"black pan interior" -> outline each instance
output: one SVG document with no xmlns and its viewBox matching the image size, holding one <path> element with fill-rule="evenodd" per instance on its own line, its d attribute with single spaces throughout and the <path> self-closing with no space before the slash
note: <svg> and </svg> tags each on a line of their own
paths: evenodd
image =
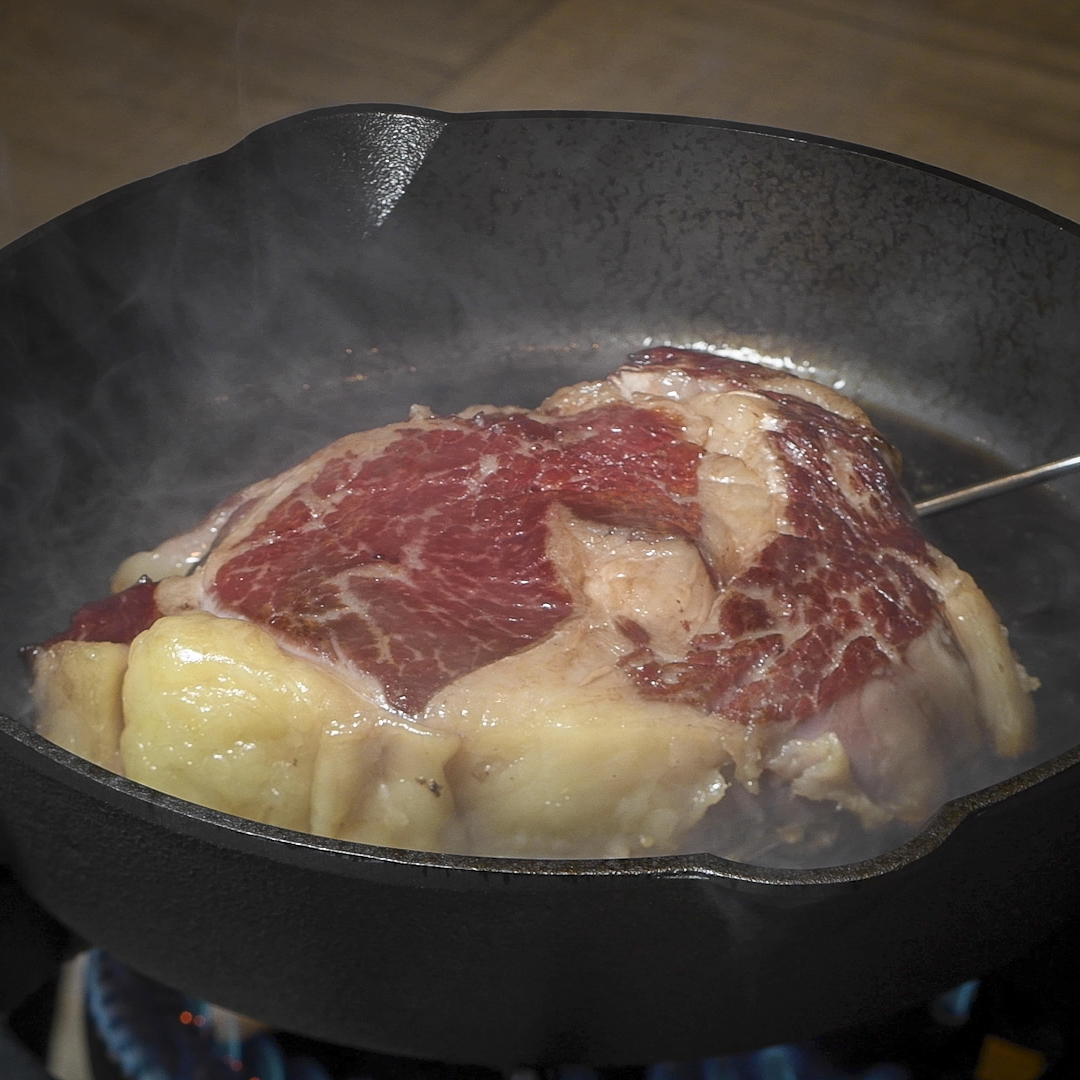
<svg viewBox="0 0 1080 1080">
<path fill-rule="evenodd" d="M 448 116 L 372 107 L 320 110 L 260 130 L 230 152 L 130 186 L 71 213 L 0 252 L 0 711 L 26 711 L 17 647 L 57 631 L 75 605 L 102 592 L 121 558 L 193 523 L 219 498 L 351 431 L 400 419 L 414 401 L 448 412 L 478 401 L 532 405 L 557 386 L 606 372 L 646 341 L 751 348 L 842 388 L 868 407 L 904 452 L 916 496 L 1080 450 L 1080 229 L 1062 219 L 933 169 L 810 137 L 727 124 L 604 115 Z M 760 880 L 762 892 L 740 892 L 746 873 L 699 862 L 629 868 L 622 893 L 609 884 L 615 868 L 587 869 L 579 879 L 601 899 L 579 932 L 592 934 L 625 901 L 619 933 L 670 902 L 672 917 L 709 930 L 762 1004 L 783 984 L 770 974 L 796 927 L 806 975 L 843 938 L 853 985 L 832 1013 L 814 994 L 792 997 L 772 1028 L 711 992 L 687 1008 L 678 969 L 661 972 L 663 951 L 648 953 L 658 990 L 642 992 L 621 959 L 603 994 L 555 1001 L 551 971 L 527 992 L 536 1019 L 463 1029 L 451 1012 L 395 1027 L 369 999 L 362 1030 L 351 1026 L 344 974 L 333 1003 L 321 999 L 298 946 L 288 988 L 226 975 L 210 953 L 253 939 L 226 925 L 183 955 L 155 944 L 131 912 L 108 913 L 107 882 L 74 897 L 71 875 L 95 873 L 83 855 L 57 875 L 34 860 L 32 838 L 9 807 L 7 827 L 26 881 L 62 916 L 164 981 L 327 1038 L 463 1060 L 644 1060 L 799 1035 L 909 1000 L 985 961 L 994 943 L 1016 948 L 1062 913 L 1050 903 L 1017 934 L 1004 898 L 971 944 L 915 944 L 919 889 L 1013 888 L 982 855 L 997 850 L 986 825 L 963 859 L 962 828 L 930 857 L 899 868 L 897 891 L 879 885 L 894 863 Z M 978 577 L 1004 615 L 1025 665 L 1042 680 L 1038 761 L 1078 743 L 1080 485 L 1064 482 L 944 517 L 929 527 L 935 539 Z M 521 1003 L 507 950 L 543 966 L 544 936 L 485 901 L 486 928 L 459 929 L 447 957 L 469 957 L 484 973 L 485 1003 Z M 504 875 L 482 866 L 483 888 L 531 897 L 558 936 L 561 905 L 576 894 L 564 867 L 545 885 L 543 866 L 508 864 Z M 880 907 L 880 933 L 842 905 L 831 909 L 828 890 L 863 877 Z M 274 830 L 248 829 L 213 877 L 224 890 L 259 844 L 282 844 Z M 954 934 L 963 908 L 944 891 L 919 915 L 929 935 Z M 474 889 L 466 860 L 433 860 L 423 888 Z M 102 845 L 144 835 L 110 795 L 102 804 Z M 570 967 L 583 955 L 595 970 L 618 946 L 615 930 L 607 948 L 563 936 L 558 952 Z M 143 817 L 182 847 L 168 799 L 156 799 Z M 892 982 L 874 986 L 859 957 L 876 940 Z M 409 880 L 418 920 L 408 932 L 423 941 L 419 879 Z M 1011 833 L 1039 820 L 1031 792 Z M 207 811 L 199 835 L 233 827 Z M 323 844 L 302 859 L 307 873 L 329 849 Z M 176 891 L 160 902 L 183 925 Z M 317 931 L 304 930 L 306 956 L 318 954 Z M 703 1028 L 726 1007 L 732 1025 Z M 749 911 L 762 933 L 747 937 Z"/>
</svg>

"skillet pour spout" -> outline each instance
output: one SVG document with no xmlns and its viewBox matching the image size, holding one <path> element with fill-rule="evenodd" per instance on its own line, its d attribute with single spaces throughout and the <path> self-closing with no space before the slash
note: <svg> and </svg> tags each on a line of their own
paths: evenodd
<svg viewBox="0 0 1080 1080">
<path fill-rule="evenodd" d="M 299 115 L 257 131 L 229 152 L 132 184 L 67 214 L 0 251 L 0 567 L 0 712 L 26 712 L 17 651 L 102 586 L 124 555 L 185 529 L 226 493 L 303 457 L 339 435 L 402 418 L 414 401 L 448 413 L 476 401 L 533 405 L 558 386 L 601 375 L 644 343 L 704 344 L 750 351 L 852 393 L 906 455 L 913 494 L 921 496 L 1078 451 L 1080 308 L 1080 228 L 1033 206 L 924 165 L 811 136 L 722 122 L 607 114 L 441 114 L 392 106 L 348 106 Z M 1080 488 L 1069 480 L 942 517 L 933 541 L 973 571 L 1002 613 L 1022 662 L 1039 680 L 1040 751 L 1019 763 L 1019 775 L 948 803 L 911 842 L 870 860 L 809 870 L 764 869 L 699 855 L 604 861 L 503 860 L 386 849 L 334 841 L 242 820 L 150 790 L 79 759 L 0 715 L 0 829 L 21 887 L 63 925 L 154 979 L 294 1032 L 388 1052 L 501 1067 L 574 1061 L 621 1065 L 720 1054 L 811 1037 L 908 1006 L 1012 958 L 1071 916 L 1080 876 L 1076 640 L 1080 630 Z"/>
</svg>

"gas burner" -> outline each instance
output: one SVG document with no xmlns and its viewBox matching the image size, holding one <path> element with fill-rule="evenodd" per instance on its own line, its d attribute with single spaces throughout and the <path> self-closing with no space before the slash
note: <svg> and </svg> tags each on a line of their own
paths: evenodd
<svg viewBox="0 0 1080 1080">
<path fill-rule="evenodd" d="M 799 1044 L 768 1047 L 755 1052 L 696 1061 L 659 1063 L 643 1068 L 601 1068 L 570 1064 L 556 1068 L 520 1068 L 501 1073 L 491 1069 L 394 1057 L 316 1042 L 299 1036 L 276 1032 L 146 979 L 100 949 L 88 952 L 80 966 L 90 1080 L 962 1080 L 1055 1080 L 1080 1074 L 1080 1034 L 1073 1020 L 1080 1009 L 1080 928 L 1064 931 L 1028 955 L 979 980 L 968 981 L 929 1003 L 873 1024 Z"/>
</svg>

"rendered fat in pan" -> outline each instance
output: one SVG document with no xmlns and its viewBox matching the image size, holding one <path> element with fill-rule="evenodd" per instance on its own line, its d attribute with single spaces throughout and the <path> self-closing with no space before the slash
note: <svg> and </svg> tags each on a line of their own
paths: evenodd
<svg viewBox="0 0 1080 1080">
<path fill-rule="evenodd" d="M 918 164 L 808 136 L 715 122 L 593 114 L 445 115 L 371 105 L 305 113 L 255 133 L 233 150 L 116 191 L 38 230 L 0 252 L 0 501 L 2 708 L 15 715 L 26 691 L 15 653 L 102 584 L 123 555 L 183 528 L 219 497 L 346 432 L 395 420 L 416 400 L 447 413 L 474 401 L 533 404 L 557 386 L 598 375 L 649 341 L 751 349 L 853 394 L 905 454 L 914 497 L 1076 452 L 1080 377 L 1070 358 L 1080 337 L 1080 229 L 1033 206 Z M 0 720 L 0 820 L 11 865 L 24 889 L 61 923 L 154 978 L 293 1031 L 384 1051 L 493 1065 L 575 1061 L 636 1063 L 732 1051 L 811 1036 L 903 1007 L 1009 959 L 1071 915 L 1080 869 L 1075 643 L 1079 627 L 1076 486 L 1060 479 L 1052 491 L 1022 491 L 927 522 L 935 542 L 970 568 L 1002 613 L 1023 662 L 1039 680 L 1040 747 L 1015 778 L 951 802 L 905 847 L 865 862 L 806 871 L 757 869 L 706 855 L 575 863 L 485 859 L 361 847 L 246 822 L 139 787 L 48 744 L 15 720 Z"/>
</svg>

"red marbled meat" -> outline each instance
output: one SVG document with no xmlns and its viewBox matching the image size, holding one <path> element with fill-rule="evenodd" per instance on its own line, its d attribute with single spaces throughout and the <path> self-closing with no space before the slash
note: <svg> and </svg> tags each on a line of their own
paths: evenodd
<svg viewBox="0 0 1080 1080">
<path fill-rule="evenodd" d="M 202 605 L 264 625 L 288 647 L 377 676 L 394 706 L 417 715 L 435 692 L 455 679 L 540 640 L 573 613 L 574 603 L 549 556 L 547 514 L 556 502 L 585 518 L 701 541 L 696 470 L 703 454 L 672 413 L 619 401 L 566 415 L 494 409 L 407 426 L 374 457 L 357 451 L 348 438 L 294 471 L 286 497 L 275 491 L 270 511 L 236 543 L 227 531 L 257 509 L 272 481 L 229 499 L 226 508 L 241 507 L 226 526 L 222 551 L 204 588 Z M 657 657 L 637 626 L 620 624 L 634 648 L 620 663 L 645 698 L 677 701 L 745 723 L 806 719 L 867 682 L 940 617 L 941 603 L 925 579 L 934 561 L 890 463 L 888 445 L 869 425 L 774 386 L 792 378 L 748 363 L 687 349 L 655 348 L 635 355 L 625 372 L 674 373 L 703 382 L 709 391 L 752 393 L 777 405 L 785 421 L 766 435 L 782 468 L 787 497 L 785 528 L 722 588 L 712 632 L 696 635 L 681 658 Z M 111 598 L 84 605 L 67 631 L 53 639 L 129 642 L 158 616 L 151 586 L 140 583 Z"/>
<path fill-rule="evenodd" d="M 31 646 L 29 650 L 46 649 L 62 641 L 110 642 L 128 645 L 136 636 L 155 622 L 161 615 L 155 600 L 156 585 L 147 577 L 117 594 L 84 604 L 74 613 L 66 630 L 38 646 Z"/>
<path fill-rule="evenodd" d="M 547 554 L 546 513 L 555 501 L 584 517 L 698 539 L 697 470 L 701 449 L 681 435 L 678 421 L 658 411 L 616 402 L 564 417 L 491 412 L 404 432 L 374 459 L 332 456 L 299 482 L 217 568 L 207 592 L 218 609 L 261 623 L 293 647 L 332 662 L 342 660 L 380 678 L 391 703 L 416 715 L 436 691 L 454 679 L 540 640 L 573 612 L 573 603 Z M 752 390 L 781 407 L 786 423 L 769 434 L 788 485 L 787 533 L 778 536 L 723 590 L 717 631 L 695 637 L 685 658 L 658 660 L 644 643 L 622 662 L 644 697 L 672 699 L 743 722 L 805 719 L 870 679 L 937 617 L 939 604 L 910 563 L 930 564 L 930 554 L 887 459 L 887 446 L 871 428 L 801 398 L 760 386 L 775 374 L 743 363 L 685 350 L 656 349 L 634 358 L 637 368 L 675 367 L 729 390 Z M 837 486 L 832 462 L 842 454 L 850 490 Z M 311 505 L 328 498 L 334 505 L 321 513 Z"/>
<path fill-rule="evenodd" d="M 912 508 L 887 460 L 887 446 L 868 426 L 795 396 L 761 386 L 775 374 L 737 361 L 686 350 L 659 348 L 638 355 L 633 361 L 640 368 L 674 366 L 732 390 L 751 390 L 781 407 L 785 423 L 766 435 L 782 467 L 788 494 L 786 517 L 789 531 L 776 537 L 761 550 L 753 564 L 729 581 L 719 602 L 718 632 L 696 636 L 685 658 L 659 663 L 645 646 L 623 661 L 644 696 L 673 699 L 744 722 L 806 719 L 885 670 L 894 654 L 927 630 L 939 614 L 940 602 L 913 566 L 932 571 L 930 548 L 915 526 Z M 849 486 L 844 492 L 834 476 L 837 458 L 841 455 Z"/>
<path fill-rule="evenodd" d="M 755 861 L 779 846 L 824 851 L 838 837 L 837 808 L 866 830 L 922 821 L 947 798 L 985 779 L 990 757 L 1016 757 L 1032 744 L 1031 682 L 1012 656 L 1003 627 L 975 583 L 920 535 L 890 449 L 859 408 L 829 388 L 765 367 L 691 350 L 659 348 L 640 353 L 606 379 L 563 388 L 535 410 L 478 406 L 442 419 L 418 408 L 406 422 L 342 438 L 291 470 L 238 492 L 192 531 L 129 559 L 114 578 L 115 596 L 80 608 L 60 641 L 128 643 L 160 617 L 200 612 L 260 625 L 288 652 L 330 672 L 376 710 L 389 706 L 422 744 L 449 748 L 432 798 L 448 786 L 443 831 L 367 832 L 381 821 L 414 822 L 414 807 L 341 825 L 362 803 L 348 785 L 362 782 L 364 708 L 321 734 L 317 773 L 348 790 L 289 811 L 328 835 L 499 855 L 590 857 L 697 848 Z M 98 727 L 122 732 L 119 758 L 148 782 L 238 813 L 216 771 L 258 745 L 265 711 L 239 743 L 228 705 L 183 707 L 190 692 L 221 694 L 234 674 L 177 676 L 172 648 L 148 633 L 124 656 L 101 654 L 123 677 L 123 711 Z M 51 706 L 46 729 L 66 731 L 69 685 L 99 662 L 93 649 L 50 652 L 40 670 L 62 673 L 34 693 Z M 187 746 L 210 738 L 219 719 L 222 744 L 210 755 L 208 795 L 187 770 Z M 415 791 L 433 775 L 426 749 L 379 798 Z M 171 623 L 169 637 L 226 625 L 200 615 Z M 160 695 L 148 689 L 159 666 L 180 680 Z M 300 759 L 290 749 L 267 776 L 287 776 Z"/>
<path fill-rule="evenodd" d="M 340 658 L 379 678 L 391 702 L 408 713 L 419 713 L 435 691 L 462 675 L 515 652 L 544 637 L 573 612 L 572 600 L 547 554 L 546 514 L 555 501 L 584 516 L 615 524 L 695 534 L 699 515 L 693 500 L 700 449 L 682 438 L 677 424 L 659 412 L 615 404 L 569 418 L 540 421 L 524 414 L 479 414 L 430 429 L 406 430 L 376 458 L 332 457 L 279 503 L 216 571 L 209 592 L 219 609 L 263 624 L 292 646 L 331 660 Z M 313 506 L 332 500 L 324 513 Z"/>
</svg>

